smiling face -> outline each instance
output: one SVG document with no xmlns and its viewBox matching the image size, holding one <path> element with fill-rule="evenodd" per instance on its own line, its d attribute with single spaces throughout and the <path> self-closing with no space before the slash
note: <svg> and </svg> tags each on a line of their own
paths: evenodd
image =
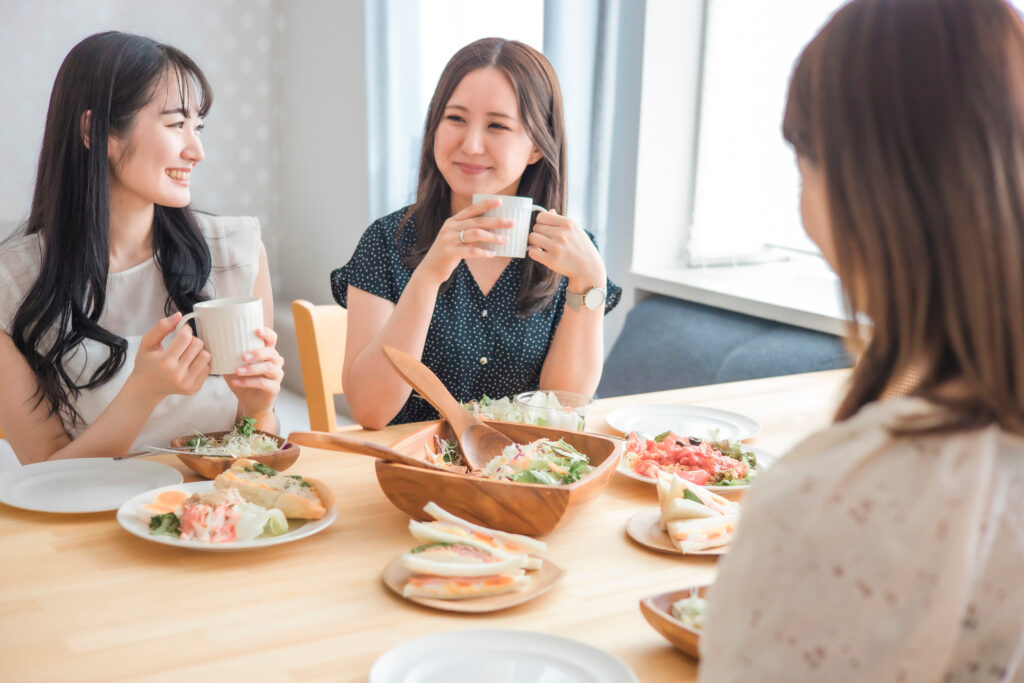
<svg viewBox="0 0 1024 683">
<path fill-rule="evenodd" d="M 458 84 L 447 103 L 434 137 L 433 151 L 435 163 L 451 190 L 452 213 L 470 205 L 474 193 L 514 195 L 525 167 L 541 159 L 541 155 L 529 137 L 522 123 L 516 95 L 508 78 L 499 69 L 485 68 L 469 72 Z"/>
<path fill-rule="evenodd" d="M 205 156 L 198 136 L 203 124 L 198 117 L 195 94 L 190 85 L 184 102 L 178 80 L 171 72 L 161 78 L 149 103 L 139 111 L 129 132 L 122 138 L 110 136 L 108 150 L 111 167 L 110 189 L 112 205 L 128 207 L 143 207 L 154 204 L 170 207 L 184 207 L 190 203 L 190 175 L 192 170 Z"/>
</svg>

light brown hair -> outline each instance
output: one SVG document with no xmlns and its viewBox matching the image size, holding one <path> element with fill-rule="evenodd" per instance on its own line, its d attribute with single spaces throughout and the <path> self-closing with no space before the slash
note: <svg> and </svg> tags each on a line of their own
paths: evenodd
<svg viewBox="0 0 1024 683">
<path fill-rule="evenodd" d="M 913 369 L 916 386 L 909 392 L 951 409 L 943 429 L 962 429 L 996 422 L 1007 430 L 1024 434 L 1024 27 L 1017 13 L 1003 0 L 854 0 L 839 10 L 803 52 L 793 72 L 782 132 L 798 152 L 823 172 L 837 269 L 850 312 L 865 314 L 872 323 L 867 330 L 854 319 L 849 328 L 850 340 L 864 339 L 837 419 L 848 418 Z M 940 389 L 955 379 L 962 390 L 952 395 Z"/>
<path fill-rule="evenodd" d="M 457 86 L 468 73 L 481 68 L 495 68 L 508 77 L 514 91 L 525 131 L 542 156 L 541 160 L 526 167 L 517 189 L 518 195 L 532 197 L 535 203 L 564 214 L 566 197 L 566 140 L 561 91 L 553 67 L 540 52 L 520 42 L 487 37 L 463 47 L 451 58 L 442 73 L 428 108 L 422 145 L 416 202 L 402 221 L 403 230 L 410 217 L 414 221 L 417 237 L 414 247 L 402 260 L 413 269 L 421 262 L 451 211 L 450 189 L 437 166 L 434 157 L 434 139 L 448 102 Z M 541 310 L 551 304 L 558 289 L 560 275 L 527 257 L 523 263 L 523 280 L 517 299 L 519 314 L 524 316 Z"/>
</svg>

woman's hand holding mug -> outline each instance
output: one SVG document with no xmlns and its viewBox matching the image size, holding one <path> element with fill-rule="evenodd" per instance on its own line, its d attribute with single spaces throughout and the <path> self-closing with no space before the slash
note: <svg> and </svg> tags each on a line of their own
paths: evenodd
<svg viewBox="0 0 1024 683">
<path fill-rule="evenodd" d="M 229 387 L 238 399 L 240 415 L 259 419 L 272 413 L 275 400 L 281 389 L 284 359 L 276 350 L 277 334 L 271 328 L 261 327 L 255 331 L 255 335 L 264 343 L 262 347 L 244 352 L 241 357 L 245 364 L 238 367 L 233 374 L 224 375 Z"/>
<path fill-rule="evenodd" d="M 191 329 L 186 326 L 173 336 L 165 348 L 162 340 L 173 332 L 181 317 L 181 313 L 176 313 L 157 322 L 142 338 L 128 382 L 135 384 L 141 394 L 150 396 L 156 403 L 171 394 L 193 395 L 200 389 L 210 372 L 211 354 L 205 349 L 202 341 L 194 336 Z"/>
<path fill-rule="evenodd" d="M 606 269 L 599 253 L 593 243 L 582 228 L 573 221 L 551 210 L 538 214 L 533 230 L 529 236 L 529 257 L 556 272 L 567 277 L 569 291 L 578 292 L 591 287 L 605 287 L 606 277 Z"/>
<path fill-rule="evenodd" d="M 496 208 L 501 202 L 496 199 L 491 199 L 473 204 L 452 216 L 443 224 L 431 247 L 416 270 L 428 276 L 431 282 L 439 286 L 449 278 L 460 261 L 466 258 L 482 257 L 489 258 L 495 255 L 490 245 L 505 244 L 506 238 L 502 235 L 496 234 L 493 230 L 506 230 L 512 227 L 512 221 L 504 218 L 483 216 L 484 212 Z"/>
</svg>

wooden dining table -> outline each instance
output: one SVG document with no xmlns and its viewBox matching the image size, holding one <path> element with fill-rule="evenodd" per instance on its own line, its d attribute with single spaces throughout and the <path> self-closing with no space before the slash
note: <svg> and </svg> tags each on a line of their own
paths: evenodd
<svg viewBox="0 0 1024 683">
<path fill-rule="evenodd" d="M 335 492 L 338 518 L 320 533 L 289 543 L 235 552 L 203 552 L 154 543 L 127 533 L 116 522 L 115 513 L 55 514 L 26 511 L 0 504 L 0 680 L 222 680 L 366 681 L 374 661 L 388 650 L 421 636 L 465 629 L 516 629 L 564 636 L 595 646 L 625 661 L 642 683 L 695 681 L 697 662 L 674 648 L 646 623 L 637 605 L 643 597 L 714 581 L 716 559 L 655 553 L 631 541 L 623 531 L 632 514 L 658 506 L 654 486 L 616 474 L 602 493 L 545 538 L 548 558 L 566 571 L 558 586 L 531 601 L 496 613 L 463 614 L 431 609 L 405 600 L 386 588 L 380 576 L 388 563 L 417 544 L 408 531 L 409 518 L 390 504 L 377 485 L 372 458 L 306 448 L 290 471 L 325 481 Z M 829 424 L 848 372 L 828 371 L 603 399 L 594 402 L 587 419 L 587 430 L 615 434 L 603 418 L 614 407 L 654 404 L 698 405 L 738 412 L 757 420 L 763 428 L 749 443 L 780 455 L 809 433 Z M 418 426 L 403 425 L 348 434 L 389 445 Z M 152 458 L 180 469 L 188 482 L 198 479 L 171 454 Z"/>
</svg>

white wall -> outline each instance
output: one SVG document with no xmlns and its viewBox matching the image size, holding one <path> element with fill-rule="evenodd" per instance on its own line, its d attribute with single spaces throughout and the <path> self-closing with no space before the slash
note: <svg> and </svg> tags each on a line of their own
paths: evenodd
<svg viewBox="0 0 1024 683">
<path fill-rule="evenodd" d="M 287 247 L 281 250 L 275 295 L 279 302 L 303 297 L 317 303 L 330 303 L 329 271 L 346 263 L 370 221 L 367 178 L 364 10 L 361 0 L 284 2 L 284 19 L 281 148 L 281 238 Z"/>
</svg>

